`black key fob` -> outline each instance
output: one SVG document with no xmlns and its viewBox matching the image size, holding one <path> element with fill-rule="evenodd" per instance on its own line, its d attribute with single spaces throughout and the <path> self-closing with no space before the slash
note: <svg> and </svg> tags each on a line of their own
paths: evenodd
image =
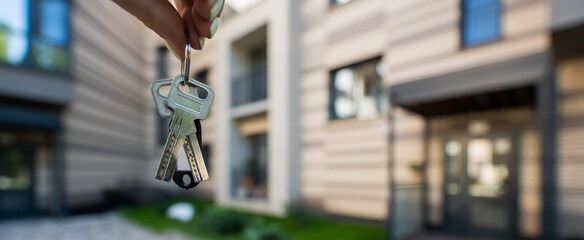
<svg viewBox="0 0 584 240">
<path fill-rule="evenodd" d="M 201 182 L 195 182 L 191 171 L 189 170 L 180 170 L 176 169 L 173 175 L 173 180 L 176 185 L 184 189 L 190 189 L 195 187 Z M 201 147 L 202 149 L 202 134 L 200 120 L 196 119 L 198 120 L 195 120 L 195 126 L 197 130 L 196 134 L 200 149 Z M 185 175 L 189 176 L 190 181 L 186 182 L 184 181 L 185 177 L 184 178 Z"/>
<path fill-rule="evenodd" d="M 187 189 L 187 190 L 193 188 L 199 184 L 199 182 L 195 182 L 191 171 L 189 170 L 175 170 L 174 174 L 173 175 L 173 180 L 175 184 L 182 188 Z M 189 176 L 190 182 L 184 182 L 185 175 Z"/>
</svg>

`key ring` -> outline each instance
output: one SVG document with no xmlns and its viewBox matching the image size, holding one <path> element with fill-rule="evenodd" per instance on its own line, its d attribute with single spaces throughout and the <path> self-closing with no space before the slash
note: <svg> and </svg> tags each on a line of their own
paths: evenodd
<svg viewBox="0 0 584 240">
<path fill-rule="evenodd" d="M 182 62 L 181 60 L 181 74 L 182 74 L 184 78 L 182 84 L 183 86 L 186 85 L 189 77 L 190 71 L 190 60 L 191 48 L 189 40 L 188 34 L 187 34 L 185 50 L 185 58 Z"/>
</svg>

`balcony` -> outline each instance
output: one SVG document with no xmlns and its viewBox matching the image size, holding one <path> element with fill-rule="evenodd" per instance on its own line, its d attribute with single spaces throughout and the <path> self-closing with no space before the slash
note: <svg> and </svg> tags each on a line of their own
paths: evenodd
<svg viewBox="0 0 584 240">
<path fill-rule="evenodd" d="M 235 78 L 231 85 L 232 87 L 232 106 L 238 106 L 262 100 L 267 97 L 267 81 L 265 73 L 265 64 L 261 70 L 257 72 L 264 72 L 257 74 L 248 74 L 248 76 L 239 78 Z"/>
<path fill-rule="evenodd" d="M 267 97 L 267 52 L 265 40 L 254 46 L 246 47 L 240 47 L 238 59 L 235 63 L 236 74 L 232 76 L 232 106 L 238 106 L 262 100 Z M 265 34 L 256 34 L 258 35 L 265 39 Z"/>
</svg>

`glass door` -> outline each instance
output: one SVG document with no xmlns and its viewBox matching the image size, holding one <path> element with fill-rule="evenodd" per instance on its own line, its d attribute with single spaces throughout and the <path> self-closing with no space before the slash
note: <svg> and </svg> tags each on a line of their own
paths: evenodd
<svg viewBox="0 0 584 240">
<path fill-rule="evenodd" d="M 445 158 L 445 217 L 447 229 L 457 232 L 472 234 L 507 237 L 516 236 L 517 208 L 516 169 L 517 161 L 515 145 L 510 135 L 501 134 L 470 138 L 452 138 L 446 141 L 444 146 Z"/>
<path fill-rule="evenodd" d="M 28 215 L 34 213 L 34 196 L 33 185 L 34 181 L 33 164 L 33 154 L 34 148 L 31 146 L 5 145 L 0 145 L 0 218 L 7 218 Z"/>
</svg>

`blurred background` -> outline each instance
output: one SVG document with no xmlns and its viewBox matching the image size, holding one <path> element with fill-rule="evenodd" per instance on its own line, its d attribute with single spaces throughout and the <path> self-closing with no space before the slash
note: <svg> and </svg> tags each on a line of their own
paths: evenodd
<svg viewBox="0 0 584 240">
<path fill-rule="evenodd" d="M 227 0 L 217 35 L 192 56 L 191 76 L 213 87 L 216 95 L 209 119 L 204 120 L 202 149 L 211 179 L 188 191 L 153 178 L 168 132 L 168 120 L 157 115 L 149 88 L 152 81 L 178 75 L 180 62 L 167 51 L 162 39 L 110 1 L 50 0 L 0 0 L 0 239 L 190 239 L 195 238 L 226 239 L 584 239 L 584 0 Z"/>
</svg>

